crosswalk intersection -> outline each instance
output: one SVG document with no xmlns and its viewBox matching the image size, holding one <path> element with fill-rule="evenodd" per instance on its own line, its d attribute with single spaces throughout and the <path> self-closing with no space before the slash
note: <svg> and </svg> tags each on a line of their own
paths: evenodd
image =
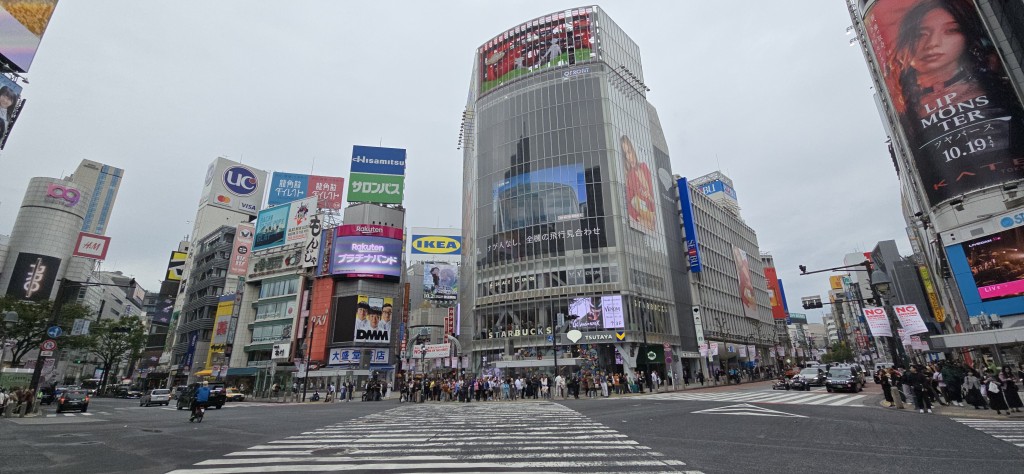
<svg viewBox="0 0 1024 474">
<path fill-rule="evenodd" d="M 602 424 L 592 421 L 574 410 L 555 403 L 545 402 L 528 404 L 504 403 L 480 404 L 422 404 L 407 405 L 259 445 L 218 458 L 200 462 L 189 468 L 172 471 L 172 474 L 205 474 L 300 471 L 305 472 L 363 471 L 424 472 L 474 472 L 499 470 L 505 472 L 686 472 L 685 463 L 655 451 Z"/>
<path fill-rule="evenodd" d="M 954 418 L 953 420 L 1004 441 L 1009 442 L 1019 447 L 1024 447 L 1024 421 L 998 420 L 977 419 L 963 418 Z"/>
<path fill-rule="evenodd" d="M 651 394 L 642 398 L 646 400 L 656 400 L 675 401 L 679 400 L 700 401 L 759 403 L 799 405 L 836 406 L 864 406 L 860 402 L 866 395 L 825 393 L 819 392 L 763 391 L 704 392 L 699 390 L 692 392 L 672 392 Z"/>
</svg>

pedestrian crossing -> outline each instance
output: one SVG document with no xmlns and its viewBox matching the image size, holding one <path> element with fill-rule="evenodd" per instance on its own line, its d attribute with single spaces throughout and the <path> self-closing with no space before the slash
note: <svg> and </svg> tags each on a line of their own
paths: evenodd
<svg viewBox="0 0 1024 474">
<path fill-rule="evenodd" d="M 255 446 L 217 458 L 200 462 L 188 468 L 176 470 L 170 474 L 208 474 L 299 471 L 304 472 L 363 471 L 382 472 L 599 472 L 686 472 L 684 463 L 642 445 L 625 435 L 564 406 L 549 402 L 531 403 L 528 408 L 516 403 L 497 402 L 482 404 L 425 404 L 407 405 Z"/>
<path fill-rule="evenodd" d="M 247 402 L 242 403 L 232 403 L 224 404 L 221 408 L 247 408 L 254 407 L 277 406 L 285 406 L 285 404 L 277 403 Z M 172 404 L 165 407 L 159 407 L 159 409 L 166 410 L 177 411 L 176 405 Z M 148 407 L 126 407 L 117 409 L 127 410 L 142 409 L 152 409 Z"/>
<path fill-rule="evenodd" d="M 824 393 L 820 392 L 760 391 L 736 391 L 732 392 L 677 392 L 657 393 L 645 396 L 642 400 L 657 400 L 676 401 L 680 400 L 697 401 L 732 402 L 801 405 L 838 406 L 864 406 L 859 401 L 867 397 L 864 395 Z"/>
<path fill-rule="evenodd" d="M 1004 441 L 1009 442 L 1019 447 L 1024 447 L 1024 421 L 975 419 L 953 418 L 953 420 Z"/>
</svg>

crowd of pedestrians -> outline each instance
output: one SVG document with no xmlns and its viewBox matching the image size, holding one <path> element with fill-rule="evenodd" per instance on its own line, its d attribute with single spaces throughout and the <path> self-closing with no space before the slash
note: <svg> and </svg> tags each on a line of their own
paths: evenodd
<svg viewBox="0 0 1024 474">
<path fill-rule="evenodd" d="M 558 375 L 554 377 L 542 373 L 525 376 L 494 377 L 484 376 L 475 378 L 455 377 L 427 377 L 408 383 L 399 383 L 403 401 L 455 401 L 459 402 L 506 401 L 533 399 L 555 399 L 608 397 L 630 393 L 654 392 L 671 383 L 655 371 L 645 373 L 641 371 L 634 376 L 620 373 L 610 374 L 599 372 L 583 371 L 566 376 Z"/>
<path fill-rule="evenodd" d="M 1020 412 L 1024 405 L 1019 394 L 1018 384 L 1024 381 L 1024 363 L 1015 370 L 1010 365 L 998 370 L 994 367 L 970 367 L 956 361 L 941 361 L 935 364 L 911 366 L 907 371 L 895 368 L 879 369 L 875 374 L 875 379 L 881 384 L 887 405 L 895 409 L 905 409 L 909 399 L 920 413 L 933 413 L 932 408 L 935 403 L 960 407 L 972 406 L 977 410 L 995 410 L 997 414 Z"/>
</svg>

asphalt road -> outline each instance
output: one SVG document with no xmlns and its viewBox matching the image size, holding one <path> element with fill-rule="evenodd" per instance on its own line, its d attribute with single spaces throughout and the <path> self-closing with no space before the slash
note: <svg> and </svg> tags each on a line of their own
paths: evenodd
<svg viewBox="0 0 1024 474">
<path fill-rule="evenodd" d="M 281 467 L 303 471 L 443 470 L 448 471 L 618 472 L 695 471 L 710 473 L 761 472 L 955 472 L 1018 473 L 1024 465 L 1024 421 L 962 421 L 946 416 L 880 407 L 878 389 L 869 383 L 866 393 L 834 396 L 818 389 L 812 392 L 772 392 L 765 383 L 617 398 L 518 402 L 400 404 L 396 401 L 293 404 L 230 403 L 221 410 L 209 410 L 203 424 L 189 424 L 187 412 L 159 407 L 140 408 L 136 400 L 93 399 L 88 415 L 61 415 L 0 421 L 0 457 L 4 473 L 73 472 L 210 473 L 279 471 Z"/>
</svg>

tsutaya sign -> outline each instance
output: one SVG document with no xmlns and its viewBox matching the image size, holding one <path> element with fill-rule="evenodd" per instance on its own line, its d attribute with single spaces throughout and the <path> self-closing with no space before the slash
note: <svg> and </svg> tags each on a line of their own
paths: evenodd
<svg viewBox="0 0 1024 474">
<path fill-rule="evenodd" d="M 578 341 L 572 341 L 563 333 L 560 338 L 560 344 L 574 344 L 613 343 L 631 341 L 628 331 L 583 331 L 581 336 Z"/>
</svg>

